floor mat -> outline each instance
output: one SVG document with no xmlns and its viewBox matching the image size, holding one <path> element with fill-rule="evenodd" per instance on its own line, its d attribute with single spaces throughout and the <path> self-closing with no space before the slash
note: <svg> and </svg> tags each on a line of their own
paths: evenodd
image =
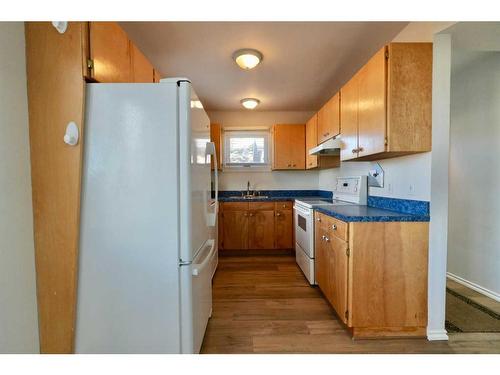
<svg viewBox="0 0 500 375">
<path fill-rule="evenodd" d="M 446 300 L 446 318 L 445 327 L 448 332 L 500 332 L 500 314 L 493 311 L 452 290 L 447 287 Z"/>
</svg>

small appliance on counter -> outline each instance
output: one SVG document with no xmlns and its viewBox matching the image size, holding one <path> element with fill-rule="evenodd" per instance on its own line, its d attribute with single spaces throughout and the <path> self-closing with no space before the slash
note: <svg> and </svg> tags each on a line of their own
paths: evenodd
<svg viewBox="0 0 500 375">
<path fill-rule="evenodd" d="M 304 199 L 296 200 L 294 205 L 295 245 L 296 261 L 307 279 L 312 286 L 316 284 L 315 276 L 314 253 L 314 232 L 314 208 L 318 206 L 357 205 L 366 205 L 367 201 L 367 176 L 355 176 L 351 177 L 337 177 L 333 200 Z"/>
</svg>

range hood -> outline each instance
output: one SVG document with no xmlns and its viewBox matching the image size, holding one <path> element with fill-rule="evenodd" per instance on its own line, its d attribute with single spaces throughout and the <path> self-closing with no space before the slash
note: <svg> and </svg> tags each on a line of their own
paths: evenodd
<svg viewBox="0 0 500 375">
<path fill-rule="evenodd" d="M 332 138 L 309 150 L 309 155 L 329 155 L 327 156 L 334 155 L 340 155 L 341 141 L 340 137 L 336 137 L 338 138 Z"/>
</svg>

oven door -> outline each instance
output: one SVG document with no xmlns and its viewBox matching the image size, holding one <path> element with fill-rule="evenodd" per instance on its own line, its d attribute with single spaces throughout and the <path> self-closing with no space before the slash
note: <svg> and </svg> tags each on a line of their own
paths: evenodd
<svg viewBox="0 0 500 375">
<path fill-rule="evenodd" d="M 314 258 L 314 234 L 313 225 L 314 221 L 313 214 L 314 211 L 312 209 L 304 208 L 297 205 L 294 206 L 295 218 L 295 234 L 296 242 L 304 251 L 310 258 Z"/>
</svg>

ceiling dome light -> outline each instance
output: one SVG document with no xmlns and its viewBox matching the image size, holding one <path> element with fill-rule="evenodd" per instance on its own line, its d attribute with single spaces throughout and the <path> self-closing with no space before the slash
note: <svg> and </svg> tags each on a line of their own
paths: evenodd
<svg viewBox="0 0 500 375">
<path fill-rule="evenodd" d="M 233 58 L 239 67 L 245 70 L 249 70 L 255 68 L 263 59 L 263 54 L 258 51 L 254 49 L 240 49 L 233 53 Z"/>
<path fill-rule="evenodd" d="M 247 109 L 253 109 L 257 107 L 260 103 L 260 102 L 258 99 L 254 98 L 245 98 L 240 101 L 240 103 Z"/>
</svg>

